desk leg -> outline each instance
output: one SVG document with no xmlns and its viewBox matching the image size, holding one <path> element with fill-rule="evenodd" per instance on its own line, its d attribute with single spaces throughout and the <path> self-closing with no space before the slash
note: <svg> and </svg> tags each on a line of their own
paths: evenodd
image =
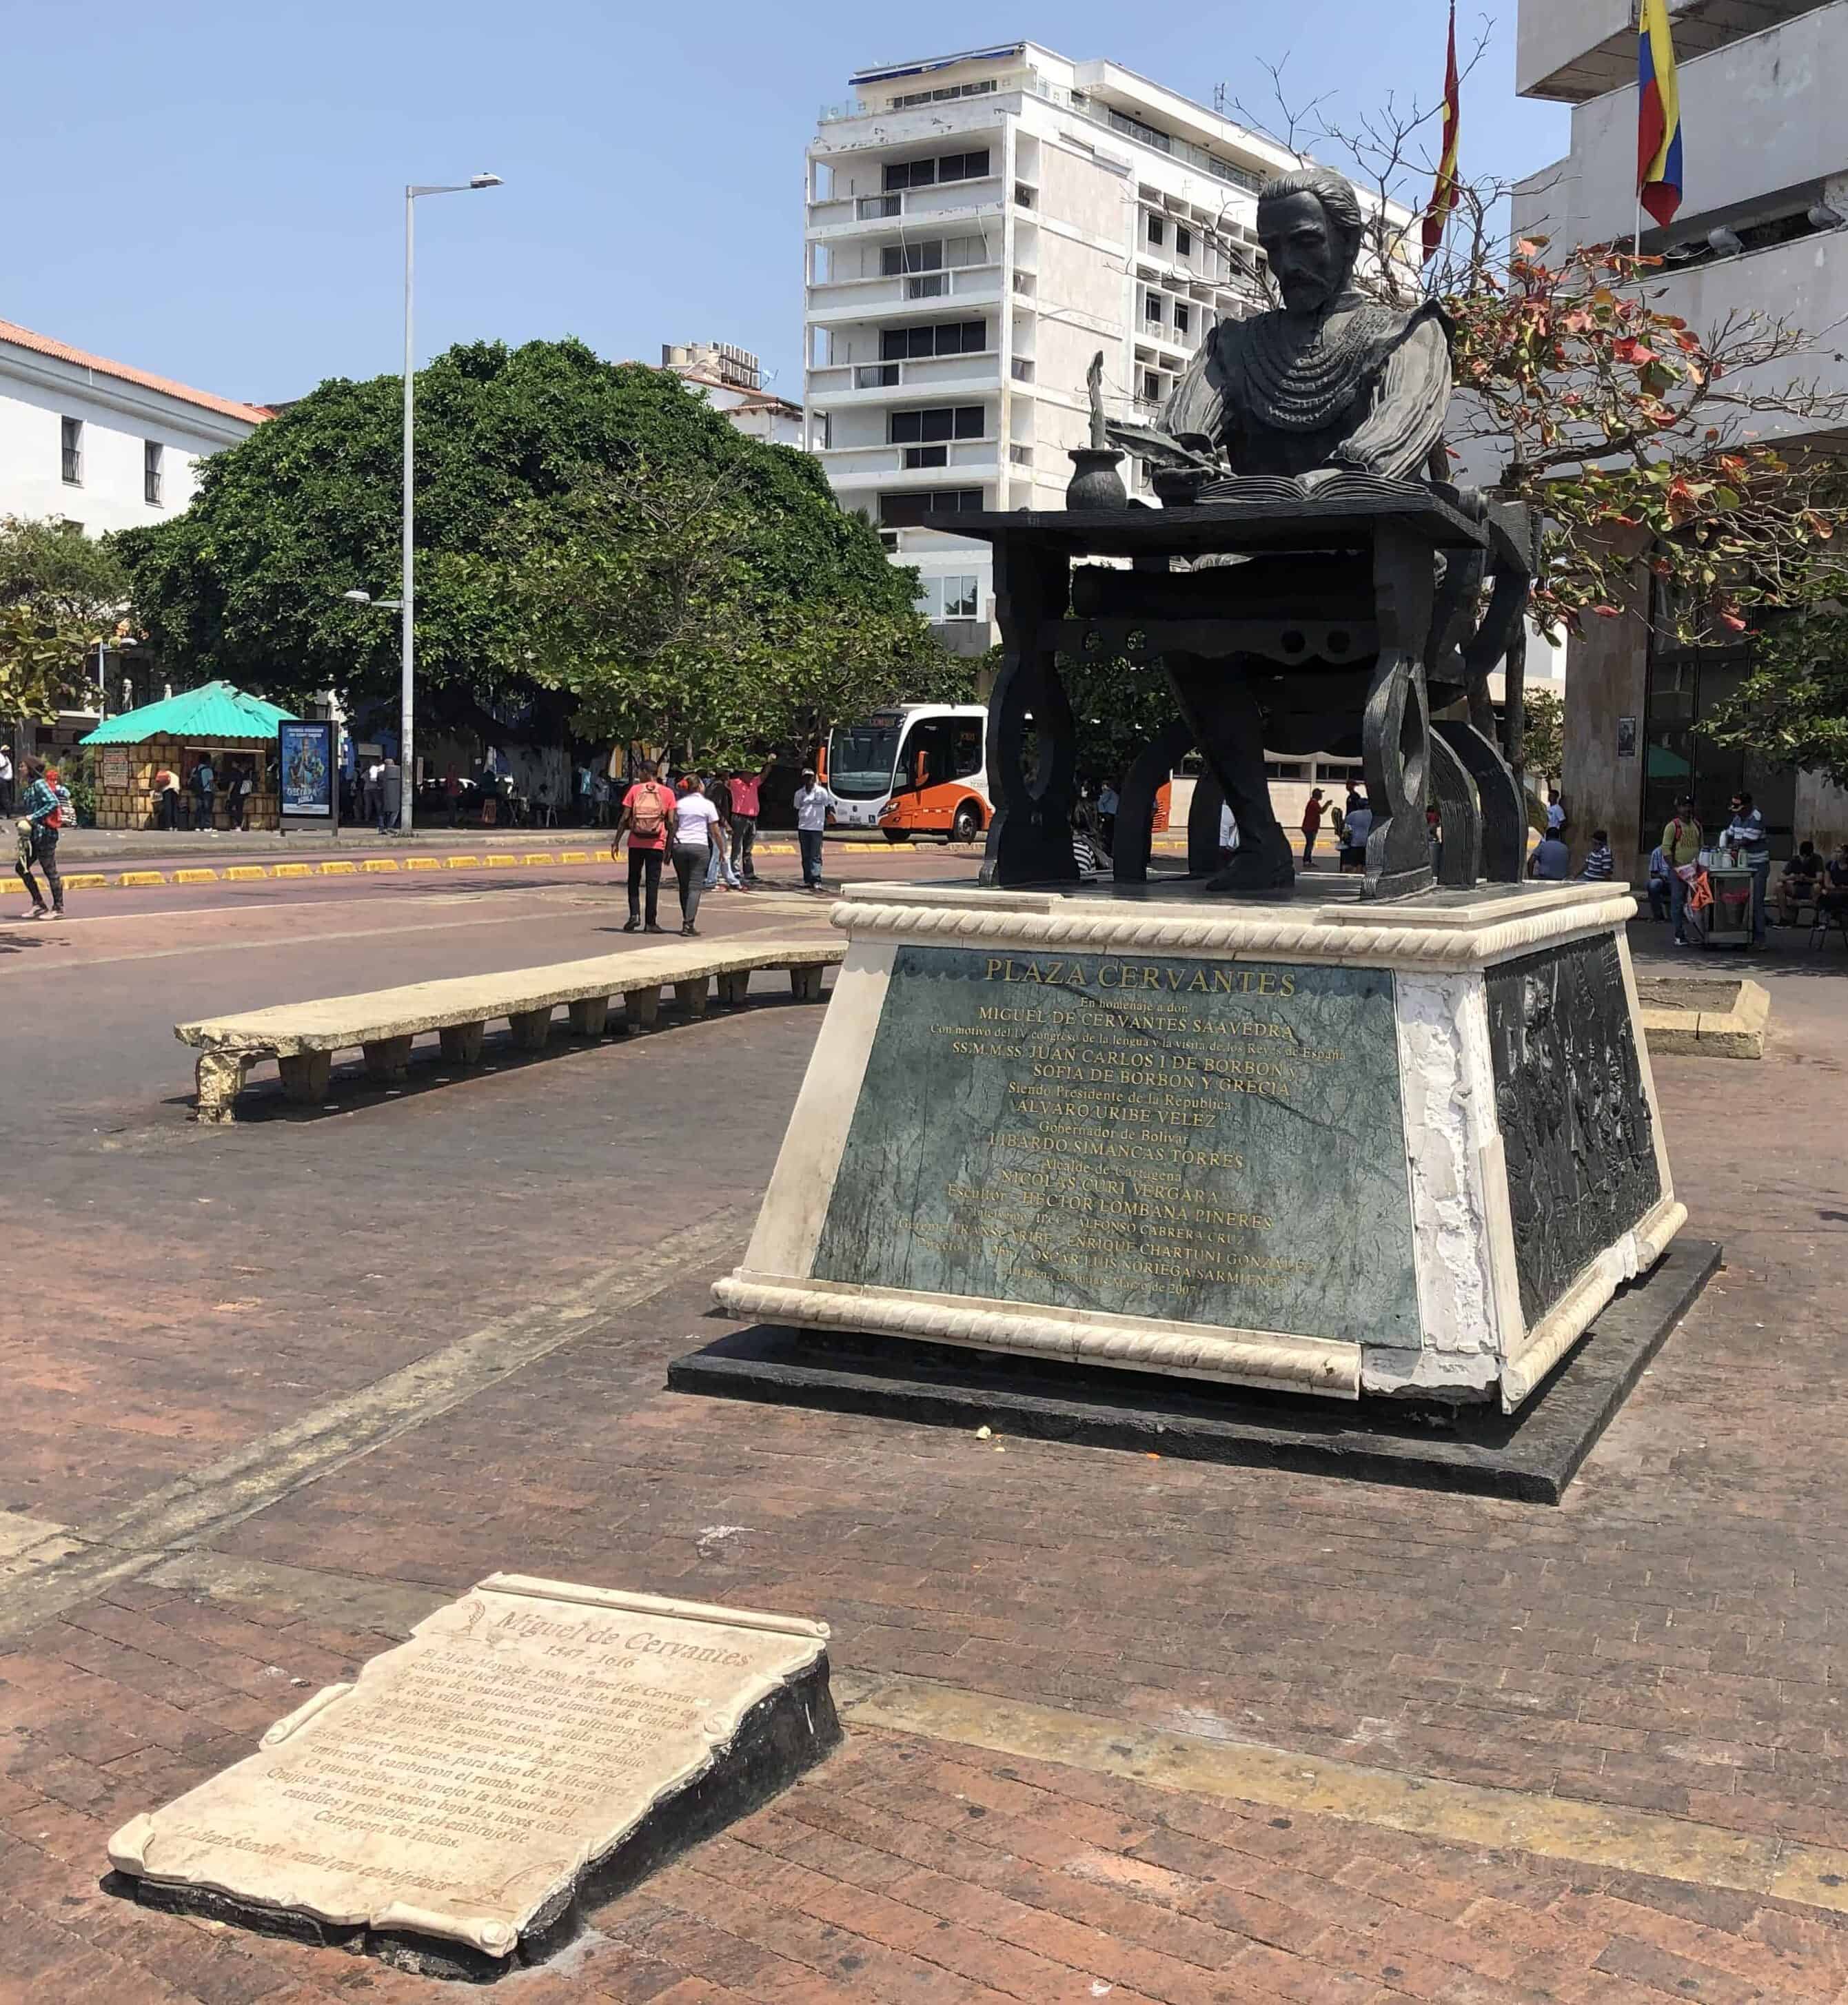
<svg viewBox="0 0 1848 2005">
<path fill-rule="evenodd" d="M 1069 560 L 1063 553 L 1011 550 L 1004 537 L 995 546 L 996 611 L 1002 633 L 1003 660 L 990 703 L 986 759 L 996 811 L 989 830 L 980 882 L 1000 887 L 1077 882 L 1079 875 L 1072 845 L 1071 816 L 1076 798 L 1076 723 L 1057 671 L 1054 637 L 1070 605 Z"/>
<path fill-rule="evenodd" d="M 1363 759 L 1368 793 L 1375 817 L 1367 846 L 1362 897 L 1390 901 L 1429 890 L 1434 881 L 1425 814 L 1430 755 L 1430 729 L 1423 666 L 1433 617 L 1435 583 L 1432 555 L 1428 545 L 1382 525 L 1375 546 L 1375 595 L 1380 645 L 1363 718 Z"/>
</svg>

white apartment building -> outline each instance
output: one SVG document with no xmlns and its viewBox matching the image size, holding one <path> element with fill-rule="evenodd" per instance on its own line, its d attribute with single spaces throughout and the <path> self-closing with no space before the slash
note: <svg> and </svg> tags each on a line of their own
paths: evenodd
<svg viewBox="0 0 1848 2005">
<path fill-rule="evenodd" d="M 1848 68 L 1848 0 L 1670 0 L 1678 56 L 1687 177 L 1681 209 L 1668 229 L 1644 228 L 1642 247 L 1666 261 L 1649 285 L 1653 304 L 1707 333 L 1735 313 L 1759 313 L 1823 337 L 1813 356 L 1780 367 L 1779 389 L 1793 375 L 1848 389 L 1840 330 L 1848 314 L 1848 131 L 1839 110 Z M 1704 740 L 1700 719 L 1737 685 L 1745 663 L 1740 648 L 1669 648 L 1652 636 L 1644 574 L 1640 571 L 1624 617 L 1593 623 L 1572 648 L 1572 701 L 1567 705 L 1565 796 L 1577 831 L 1607 826 L 1621 863 L 1647 854 L 1680 795 L 1692 791 L 1706 823 L 1723 821 L 1731 791 L 1748 785 L 1766 813 L 1779 854 L 1804 836 L 1826 846 L 1848 836 L 1848 799 L 1821 781 Z M 1569 245 L 1628 241 L 1635 224 L 1636 65 L 1633 0 L 1520 0 L 1516 85 L 1524 95 L 1572 104 L 1571 152 L 1516 189 L 1512 217 L 1516 235 L 1547 235 L 1556 251 Z M 1771 413 L 1754 420 L 1761 434 L 1799 441 L 1804 427 Z M 1839 435 L 1808 441 L 1839 452 Z"/>
<path fill-rule="evenodd" d="M 765 388 L 758 356 L 729 343 L 662 344 L 661 367 L 680 376 L 690 388 L 704 392 L 711 407 L 722 413 L 737 430 L 764 442 L 803 449 L 806 443 L 802 408 Z"/>
<path fill-rule="evenodd" d="M 0 321 L 0 515 L 61 519 L 93 535 L 159 520 L 184 510 L 195 492 L 197 462 L 248 436 L 271 414 L 267 409 L 213 395 L 89 353 L 12 323 Z"/>
<path fill-rule="evenodd" d="M 1283 146 L 1107 60 L 1075 62 L 1035 44 L 1020 42 L 858 72 L 849 101 L 824 107 L 807 157 L 806 395 L 810 439 L 841 504 L 877 525 L 895 558 L 919 569 L 923 609 L 947 645 L 973 654 L 993 639 L 991 564 L 986 547 L 946 533 L 957 512 L 1060 506 L 1072 469 L 1066 451 L 1088 440 L 1086 369 L 1102 349 L 1107 408 L 1115 417 L 1152 417 L 1212 325 L 1256 304 L 1256 193 L 1268 178 L 1298 163 Z M 1132 493 L 1147 493 L 1140 469 L 1125 465 Z"/>
</svg>

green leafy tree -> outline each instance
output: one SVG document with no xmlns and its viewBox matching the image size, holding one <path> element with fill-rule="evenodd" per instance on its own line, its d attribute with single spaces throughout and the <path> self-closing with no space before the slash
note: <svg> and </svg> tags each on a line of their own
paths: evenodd
<svg viewBox="0 0 1848 2005">
<path fill-rule="evenodd" d="M 123 567 L 111 546 L 54 521 L 0 518 L 0 718 L 47 719 L 81 696 L 87 685 L 87 663 L 99 643 L 121 635 L 129 588 Z"/>
<path fill-rule="evenodd" d="M 752 732 L 787 729 L 786 685 L 826 691 L 852 652 L 839 637 L 855 625 L 891 658 L 876 676 L 883 695 L 901 693 L 913 661 L 929 658 L 927 631 L 912 609 L 915 575 L 891 566 L 876 535 L 836 505 L 811 457 L 747 438 L 672 375 L 635 364 L 606 364 L 580 342 L 455 347 L 418 374 L 417 669 L 427 719 L 501 736 L 510 708 L 532 705 L 533 738 L 557 743 L 575 718 L 588 731 L 672 722 L 675 735 L 715 743 L 761 715 Z M 399 677 L 396 622 L 343 599 L 351 588 L 394 595 L 399 581 L 401 378 L 330 381 L 204 466 L 199 493 L 184 516 L 118 539 L 151 643 L 166 662 L 189 675 L 222 676 L 296 704 L 329 686 L 350 704 L 391 697 Z M 574 616 L 567 599 L 586 592 L 595 617 Z"/>
<path fill-rule="evenodd" d="M 1848 614 L 1839 599 L 1818 603 L 1769 625 L 1754 641 L 1752 664 L 1735 693 L 1702 722 L 1702 734 L 1718 743 L 1756 750 L 1772 761 L 1821 773 L 1838 786 L 1848 787 Z"/>
<path fill-rule="evenodd" d="M 1525 766 L 1528 771 L 1557 781 L 1563 768 L 1564 706 L 1560 695 L 1548 690 L 1527 690 L 1523 697 Z"/>
</svg>

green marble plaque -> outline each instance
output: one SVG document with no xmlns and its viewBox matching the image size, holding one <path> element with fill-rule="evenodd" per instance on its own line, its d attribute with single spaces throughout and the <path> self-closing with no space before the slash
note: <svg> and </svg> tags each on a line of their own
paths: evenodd
<svg viewBox="0 0 1848 2005">
<path fill-rule="evenodd" d="M 814 1262 L 817 1279 L 1232 1328 L 1415 1347 L 1420 1335 L 1390 972 L 1086 953 L 1075 957 L 905 946 L 897 957 Z"/>
</svg>

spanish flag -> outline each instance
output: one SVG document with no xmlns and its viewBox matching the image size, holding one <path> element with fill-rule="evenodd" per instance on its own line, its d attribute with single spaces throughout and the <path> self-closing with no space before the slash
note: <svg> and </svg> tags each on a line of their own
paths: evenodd
<svg viewBox="0 0 1848 2005">
<path fill-rule="evenodd" d="M 1639 116 L 1638 187 L 1639 202 L 1660 226 L 1667 226 L 1680 207 L 1683 195 L 1683 144 L 1678 77 L 1667 0 L 1639 0 L 1638 21 Z"/>
<path fill-rule="evenodd" d="M 1460 100 L 1455 29 L 1455 0 L 1451 0 L 1447 68 L 1442 111 L 1442 149 L 1432 197 L 1423 222 L 1423 261 L 1428 265 L 1441 248 L 1446 226 L 1459 201 L 1458 176 Z"/>
</svg>

